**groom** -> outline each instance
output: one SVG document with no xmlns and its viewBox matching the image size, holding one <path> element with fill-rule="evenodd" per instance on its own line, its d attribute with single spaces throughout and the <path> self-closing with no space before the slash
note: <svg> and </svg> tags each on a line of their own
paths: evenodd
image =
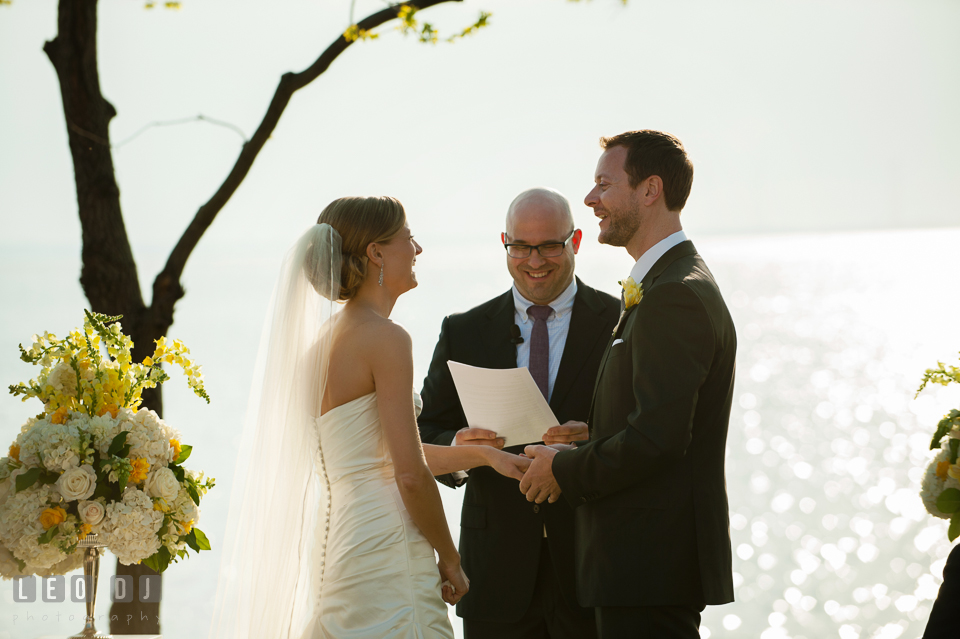
<svg viewBox="0 0 960 639">
<path fill-rule="evenodd" d="M 604 151 L 598 163 L 594 187 L 584 200 L 600 220 L 599 242 L 624 247 L 637 262 L 630 273 L 638 289 L 625 282 L 625 307 L 601 362 L 591 408 L 589 442 L 573 446 L 529 446 L 526 453 L 534 459 L 519 487 L 535 503 L 563 498 L 575 509 L 578 598 L 582 605 L 595 607 L 599 638 L 699 638 L 700 614 L 705 606 L 733 602 L 728 510 L 724 471 L 725 444 L 733 391 L 736 339 L 733 323 L 712 275 L 683 232 L 679 217 L 692 186 L 693 168 L 680 141 L 667 133 L 643 130 L 600 139 Z"/>
</svg>

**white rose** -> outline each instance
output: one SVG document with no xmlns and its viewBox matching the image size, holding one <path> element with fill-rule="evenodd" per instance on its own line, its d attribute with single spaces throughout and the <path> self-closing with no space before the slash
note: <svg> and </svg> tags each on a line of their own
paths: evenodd
<svg viewBox="0 0 960 639">
<path fill-rule="evenodd" d="M 94 501 L 81 501 L 78 505 L 79 516 L 82 522 L 91 526 L 95 526 L 101 522 L 105 513 L 105 508 L 100 502 Z"/>
<path fill-rule="evenodd" d="M 96 474 L 92 466 L 88 465 L 84 465 L 79 467 L 68 470 L 62 474 L 56 483 L 58 489 L 63 498 L 67 501 L 82 500 L 88 499 L 94 492 L 96 488 Z"/>
<path fill-rule="evenodd" d="M 168 468 L 164 467 L 153 471 L 148 475 L 144 488 L 146 493 L 151 497 L 158 497 L 172 503 L 176 499 L 180 489 L 180 485 L 173 472 Z"/>
</svg>

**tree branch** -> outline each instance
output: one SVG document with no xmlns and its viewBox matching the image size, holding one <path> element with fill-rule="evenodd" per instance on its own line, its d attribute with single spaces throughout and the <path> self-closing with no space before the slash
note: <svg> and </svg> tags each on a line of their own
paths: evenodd
<svg viewBox="0 0 960 639">
<path fill-rule="evenodd" d="M 288 72 L 282 76 L 273 98 L 262 121 L 253 136 L 243 147 L 231 171 L 212 197 L 201 206 L 177 243 L 154 283 L 151 309 L 160 323 L 167 321 L 172 324 L 174 304 L 185 294 L 179 281 L 186 263 L 202 236 L 242 182 L 251 168 L 255 160 L 274 130 L 294 93 L 309 84 L 326 71 L 334 60 L 353 43 L 341 35 L 306 69 L 298 73 Z M 368 31 L 396 18 L 403 4 L 396 4 L 368 16 L 356 25 L 360 29 Z M 447 2 L 459 2 L 463 0 L 413 0 L 405 4 L 420 10 Z"/>
</svg>

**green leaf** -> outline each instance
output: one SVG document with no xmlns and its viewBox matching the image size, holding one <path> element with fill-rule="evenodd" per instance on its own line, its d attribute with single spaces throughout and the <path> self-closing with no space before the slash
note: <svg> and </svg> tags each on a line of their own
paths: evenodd
<svg viewBox="0 0 960 639">
<path fill-rule="evenodd" d="M 125 489 L 127 483 L 128 477 L 124 474 L 118 474 L 118 480 L 119 490 L 121 495 Z"/>
<path fill-rule="evenodd" d="M 16 481 L 16 492 L 19 492 L 33 485 L 44 471 L 42 468 L 34 468 L 21 475 L 17 476 Z"/>
<path fill-rule="evenodd" d="M 159 571 L 158 557 L 159 551 L 151 556 L 143 560 L 142 559 L 142 564 L 150 568 L 156 572 L 160 572 Z"/>
<path fill-rule="evenodd" d="M 201 550 L 196 538 L 195 531 L 197 529 L 194 529 L 184 537 L 184 540 L 190 548 L 199 553 Z"/>
<path fill-rule="evenodd" d="M 172 464 L 168 466 L 173 472 L 178 481 L 182 483 L 185 481 L 185 472 L 183 468 L 179 466 L 173 465 Z"/>
<path fill-rule="evenodd" d="M 22 574 L 25 569 L 26 565 L 24 561 L 23 561 L 18 558 L 14 557 L 18 567 L 18 569 Z"/>
<path fill-rule="evenodd" d="M 200 503 L 200 498 L 199 494 L 196 489 L 192 484 L 187 484 L 186 489 L 188 493 L 194 502 L 198 507 Z"/>
<path fill-rule="evenodd" d="M 128 431 L 123 431 L 116 435 L 112 440 L 108 450 L 108 455 L 115 456 L 120 452 L 125 443 Z"/>
<path fill-rule="evenodd" d="M 188 445 L 182 445 L 180 455 L 174 460 L 173 464 L 181 464 L 189 458 L 192 451 L 192 446 Z"/>
<path fill-rule="evenodd" d="M 154 569 L 159 573 L 164 572 L 169 565 L 171 560 L 171 556 L 169 551 L 166 546 L 161 546 L 157 553 L 158 561 L 158 568 Z"/>
<path fill-rule="evenodd" d="M 960 440 L 956 439 L 951 439 L 949 443 L 949 451 L 950 458 L 949 460 L 951 464 L 957 464 L 958 453 L 960 453 Z"/>
<path fill-rule="evenodd" d="M 950 429 L 953 421 L 949 415 L 943 418 L 939 423 L 931 441 L 930 450 L 935 450 L 940 448 L 942 438 L 945 436 Z"/>
<path fill-rule="evenodd" d="M 948 538 L 951 543 L 960 535 L 960 512 L 957 512 L 951 517 L 950 524 L 948 528 Z"/>
<path fill-rule="evenodd" d="M 112 485 L 104 480 L 102 483 L 98 483 L 96 488 L 91 498 L 92 499 L 96 499 L 100 497 L 110 499 L 112 494 Z"/>
<path fill-rule="evenodd" d="M 947 488 L 941 492 L 936 501 L 937 508 L 944 513 L 955 513 L 960 511 L 960 490 L 953 488 Z"/>
<path fill-rule="evenodd" d="M 46 471 L 40 474 L 39 480 L 42 485 L 48 485 L 56 483 L 59 479 L 60 475 L 54 472 Z"/>
<path fill-rule="evenodd" d="M 49 529 L 43 534 L 38 537 L 38 544 L 47 544 L 55 537 L 59 530 L 59 525 L 53 526 Z"/>
<path fill-rule="evenodd" d="M 208 539 L 204 533 L 199 529 L 194 527 L 190 533 L 194 534 L 198 545 L 201 550 L 211 550 L 211 545 Z"/>
</svg>

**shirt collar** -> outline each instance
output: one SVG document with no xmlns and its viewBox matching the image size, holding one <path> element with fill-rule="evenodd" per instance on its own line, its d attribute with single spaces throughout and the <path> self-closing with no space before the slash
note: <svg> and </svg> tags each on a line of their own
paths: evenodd
<svg viewBox="0 0 960 639">
<path fill-rule="evenodd" d="M 659 259 L 668 251 L 675 246 L 687 240 L 685 233 L 682 230 L 668 236 L 656 244 L 645 252 L 636 263 L 629 274 L 638 285 Z"/>
<path fill-rule="evenodd" d="M 554 311 L 552 318 L 559 318 L 572 311 L 577 291 L 577 282 L 575 277 L 569 285 L 555 300 L 548 304 Z M 514 283 L 512 290 L 516 312 L 524 323 L 528 320 L 527 309 L 535 304 L 523 297 Z"/>
</svg>

